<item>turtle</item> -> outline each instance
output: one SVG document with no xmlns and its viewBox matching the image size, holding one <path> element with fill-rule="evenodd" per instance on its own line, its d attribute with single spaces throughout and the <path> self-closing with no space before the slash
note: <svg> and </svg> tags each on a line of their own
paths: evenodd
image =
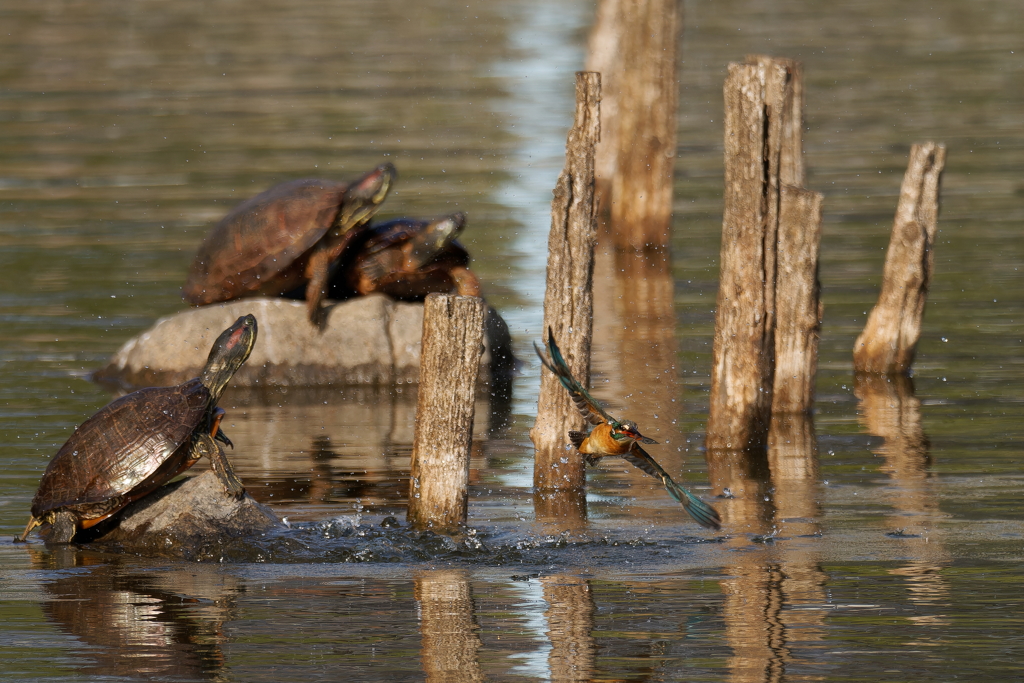
<svg viewBox="0 0 1024 683">
<path fill-rule="evenodd" d="M 233 445 L 220 427 L 225 412 L 216 405 L 229 380 L 249 356 L 257 338 L 257 319 L 250 314 L 241 317 L 216 338 L 200 376 L 175 386 L 144 388 L 114 400 L 80 425 L 48 464 L 32 502 L 30 519 L 18 541 L 24 541 L 33 528 L 45 523 L 51 524 L 50 543 L 70 543 L 79 529 L 88 529 L 151 492 L 193 465 L 202 455 L 210 458 L 214 471 L 229 493 L 239 499 L 245 492 L 218 442 Z"/>
<path fill-rule="evenodd" d="M 430 221 L 404 218 L 372 226 L 353 243 L 348 252 L 335 266 L 335 272 L 332 276 L 332 294 L 346 286 L 360 296 L 375 292 L 383 292 L 397 299 L 420 300 L 433 291 L 445 293 L 455 290 L 459 295 L 480 296 L 480 282 L 468 267 L 469 254 L 455 239 L 467 223 L 465 213 L 458 212 Z"/>
<path fill-rule="evenodd" d="M 302 179 L 279 184 L 243 202 L 226 215 L 209 233 L 197 252 L 182 292 L 183 298 L 195 305 L 204 305 L 249 296 L 277 296 L 304 285 L 309 318 L 315 325 L 320 319 L 320 305 L 326 293 L 330 263 L 340 256 L 348 243 L 370 219 L 385 198 L 397 175 L 394 165 L 386 162 L 351 183 L 314 179 Z"/>
</svg>

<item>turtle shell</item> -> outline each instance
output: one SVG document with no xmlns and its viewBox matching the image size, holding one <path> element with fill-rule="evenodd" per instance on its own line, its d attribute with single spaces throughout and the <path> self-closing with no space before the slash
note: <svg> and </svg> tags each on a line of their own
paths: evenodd
<svg viewBox="0 0 1024 683">
<path fill-rule="evenodd" d="M 192 433 L 202 425 L 210 400 L 210 392 L 197 378 L 176 386 L 144 388 L 115 400 L 80 425 L 47 466 L 32 504 L 31 514 L 38 519 L 55 510 L 66 507 L 75 510 L 83 520 L 101 519 L 166 482 L 191 465 L 189 444 Z"/>
<path fill-rule="evenodd" d="M 183 290 L 183 297 L 192 304 L 203 305 L 250 295 L 279 295 L 302 284 L 308 253 L 328 232 L 336 219 L 349 184 L 315 179 L 304 179 L 279 184 L 238 205 L 213 228 L 199 248 Z"/>
</svg>

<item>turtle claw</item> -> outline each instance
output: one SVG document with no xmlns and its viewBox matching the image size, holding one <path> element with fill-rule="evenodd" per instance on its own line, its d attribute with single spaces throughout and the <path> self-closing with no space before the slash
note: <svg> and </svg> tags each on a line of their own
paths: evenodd
<svg viewBox="0 0 1024 683">
<path fill-rule="evenodd" d="M 222 429 L 218 427 L 214 438 L 224 444 L 228 446 L 233 450 L 234 448 L 233 442 L 229 439 Z"/>
</svg>

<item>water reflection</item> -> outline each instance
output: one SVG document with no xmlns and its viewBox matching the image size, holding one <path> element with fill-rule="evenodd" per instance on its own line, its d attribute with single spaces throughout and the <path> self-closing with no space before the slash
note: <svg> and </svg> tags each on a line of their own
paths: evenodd
<svg viewBox="0 0 1024 683">
<path fill-rule="evenodd" d="M 904 577 L 910 602 L 920 607 L 925 613 L 909 617 L 911 621 L 920 624 L 941 625 L 950 623 L 943 613 L 950 605 L 950 590 L 941 573 L 951 562 L 939 523 L 944 516 L 939 507 L 937 478 L 931 470 L 930 442 L 923 429 L 920 408 L 922 403 L 915 395 L 913 379 L 902 375 L 857 374 L 855 381 L 855 392 L 861 424 L 868 433 L 883 438 L 883 443 L 873 451 L 884 460 L 880 470 L 887 475 L 892 485 L 888 499 L 893 511 L 889 517 L 890 535 L 901 542 L 912 559 L 904 566 L 889 570 L 891 575 Z"/>
<path fill-rule="evenodd" d="M 405 506 L 416 405 L 416 386 L 407 385 L 390 388 L 377 387 L 311 390 L 287 389 L 271 391 L 230 390 L 221 404 L 227 411 L 224 428 L 236 445 L 229 457 L 251 494 L 261 502 L 273 505 L 282 515 L 291 515 L 297 520 L 323 518 L 322 508 L 342 503 L 387 509 Z M 480 392 L 477 403 L 469 483 L 478 483 L 486 465 L 484 444 L 489 433 L 502 430 L 509 419 L 510 403 L 502 398 L 491 400 L 487 392 Z"/>
<path fill-rule="evenodd" d="M 548 634 L 551 644 L 548 660 L 551 681 L 589 681 L 593 675 L 597 648 L 593 633 L 596 608 L 588 580 L 567 573 L 543 577 L 541 581 L 545 601 L 549 604 L 545 614 L 548 625 Z"/>
<path fill-rule="evenodd" d="M 91 646 L 78 666 L 92 675 L 123 677 L 137 679 L 203 680 L 220 678 L 225 662 L 222 646 L 227 641 L 223 625 L 232 618 L 233 605 L 241 588 L 237 579 L 212 567 L 194 565 L 158 572 L 139 572 L 119 564 L 110 564 L 67 548 L 54 553 L 31 550 L 33 563 L 37 568 L 79 569 L 72 573 L 62 572 L 54 581 L 42 584 L 48 598 L 43 603 L 43 612 L 52 623 Z"/>
<path fill-rule="evenodd" d="M 464 569 L 426 571 L 416 574 L 414 580 L 415 587 L 414 592 L 419 608 L 422 645 L 421 658 L 427 681 L 436 682 L 442 681 L 463 682 L 484 680 L 479 661 L 480 641 L 468 573 Z"/>
</svg>

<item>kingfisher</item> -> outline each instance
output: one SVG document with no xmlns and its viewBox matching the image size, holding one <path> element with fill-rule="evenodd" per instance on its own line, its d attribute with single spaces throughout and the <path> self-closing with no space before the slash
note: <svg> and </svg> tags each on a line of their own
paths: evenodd
<svg viewBox="0 0 1024 683">
<path fill-rule="evenodd" d="M 585 458 L 587 464 L 593 466 L 603 457 L 614 456 L 620 457 L 652 476 L 661 480 L 671 497 L 682 505 L 689 515 L 701 526 L 716 530 L 720 529 L 721 521 L 719 514 L 715 509 L 676 483 L 666 471 L 639 444 L 657 444 L 655 440 L 642 435 L 634 422 L 616 420 L 596 401 L 572 375 L 554 339 L 553 331 L 549 328 L 547 345 L 550 358 L 545 357 L 542 347 L 535 342 L 534 347 L 543 365 L 554 374 L 569 394 L 580 413 L 594 428 L 588 432 L 569 431 L 568 435 L 572 444 Z"/>
</svg>

